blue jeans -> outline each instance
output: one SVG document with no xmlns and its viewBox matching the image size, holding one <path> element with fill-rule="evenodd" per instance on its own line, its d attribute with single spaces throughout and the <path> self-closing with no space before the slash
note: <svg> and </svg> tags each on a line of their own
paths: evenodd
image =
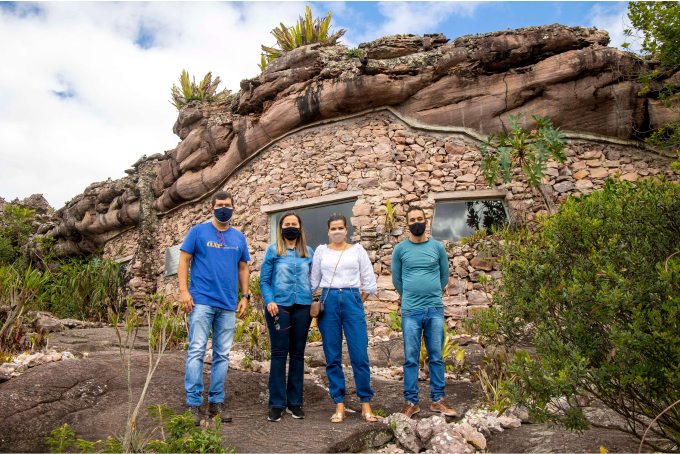
<svg viewBox="0 0 680 454">
<path fill-rule="evenodd" d="M 213 356 L 208 399 L 208 403 L 217 403 L 224 402 L 224 388 L 229 362 L 229 353 L 233 342 L 235 327 L 235 312 L 203 304 L 196 304 L 189 316 L 189 345 L 185 373 L 185 381 L 186 401 L 188 406 L 201 406 L 203 399 L 203 363 L 208 339 L 211 328 L 213 333 Z"/>
<path fill-rule="evenodd" d="M 318 325 L 323 341 L 323 348 L 327 364 L 326 369 L 331 397 L 336 404 L 344 402 L 345 390 L 345 380 L 342 363 L 343 330 L 346 338 L 351 365 L 353 369 L 357 395 L 361 402 L 369 402 L 374 394 L 370 385 L 370 370 L 367 350 L 368 344 L 367 326 L 364 309 L 359 290 L 355 288 L 338 289 L 332 288 L 329 293 L 327 288 L 322 290 L 321 301 L 325 301 L 325 313 L 318 321 Z"/>
<path fill-rule="evenodd" d="M 419 362 L 421 347 L 421 338 L 423 336 L 428 357 L 428 362 L 430 374 L 430 396 L 434 403 L 445 395 L 445 368 L 442 356 L 442 350 L 445 338 L 445 322 L 443 308 L 426 308 L 402 313 L 402 325 L 405 354 L 405 360 L 403 368 L 404 376 L 404 394 L 405 400 L 417 405 L 419 401 L 418 395 L 420 390 L 418 386 Z"/>
<path fill-rule="evenodd" d="M 274 318 L 265 310 L 265 316 L 269 331 L 271 350 L 271 365 L 269 379 L 269 401 L 268 408 L 274 408 L 285 409 L 286 407 L 303 406 L 304 354 L 309 328 L 311 323 L 310 306 L 295 304 L 291 306 L 278 306 L 279 311 Z M 287 382 L 286 381 L 286 362 L 289 362 Z"/>
</svg>

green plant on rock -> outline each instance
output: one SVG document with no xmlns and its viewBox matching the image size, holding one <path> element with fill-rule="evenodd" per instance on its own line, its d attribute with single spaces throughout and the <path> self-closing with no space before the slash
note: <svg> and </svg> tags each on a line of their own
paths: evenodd
<svg viewBox="0 0 680 454">
<path fill-rule="evenodd" d="M 401 332 L 402 330 L 402 322 L 401 317 L 395 312 L 397 311 L 393 311 L 388 314 L 388 324 L 391 330 L 397 332 Z"/>
<path fill-rule="evenodd" d="M 191 79 L 188 72 L 183 69 L 179 79 L 180 88 L 173 84 L 171 91 L 171 99 L 169 102 L 179 110 L 188 103 L 195 100 L 202 102 L 215 102 L 224 99 L 231 93 L 227 88 L 217 93 L 217 87 L 221 81 L 218 75 L 213 81 L 212 72 L 208 72 L 202 80 L 197 85 L 195 78 Z"/>
<path fill-rule="evenodd" d="M 511 405 L 511 398 L 508 391 L 509 386 L 517 379 L 508 369 L 509 357 L 505 352 L 497 350 L 490 354 L 485 350 L 482 365 L 478 366 L 478 371 L 473 374 L 478 380 L 484 396 L 484 401 L 487 407 L 491 410 L 498 411 L 500 417 Z"/>
<path fill-rule="evenodd" d="M 524 129 L 520 123 L 521 112 L 516 115 L 507 114 L 512 129 L 508 132 L 503 124 L 504 131 L 489 135 L 483 143 L 480 149 L 482 157 L 482 170 L 486 183 L 492 188 L 499 180 L 503 183 L 511 183 L 514 168 L 520 168 L 531 187 L 539 187 L 547 169 L 547 162 L 552 159 L 561 164 L 567 160 L 564 151 L 565 141 L 563 133 L 558 128 L 554 128 L 551 121 L 546 117 L 531 115 L 536 124 L 536 129 Z M 543 195 L 549 212 L 551 211 L 551 202 Z"/>
<path fill-rule="evenodd" d="M 455 342 L 454 338 L 455 332 L 451 333 L 445 326 L 445 339 L 444 344 L 442 350 L 442 357 L 445 361 L 450 355 L 458 350 L 458 343 Z"/>
<path fill-rule="evenodd" d="M 669 406 L 680 399 L 680 301 L 680 184 L 650 179 L 632 182 L 608 180 L 603 189 L 579 198 L 570 198 L 561 206 L 559 214 L 542 220 L 538 232 L 506 237 L 510 260 L 501 258 L 505 274 L 502 284 L 494 294 L 492 308 L 476 314 L 469 327 L 480 334 L 482 341 L 503 347 L 507 351 L 530 342 L 535 348 L 535 355 L 520 354 L 511 359 L 508 369 L 517 379 L 507 387 L 512 402 L 527 407 L 531 417 L 540 422 L 549 422 L 581 431 L 591 426 L 575 398 L 582 393 L 593 397 L 626 420 L 624 431 L 641 438 L 650 421 L 659 416 L 649 430 L 655 440 L 644 440 L 654 451 L 667 451 L 680 444 L 680 408 Z"/>
<path fill-rule="evenodd" d="M 202 428 L 195 426 L 190 412 L 180 415 L 175 415 L 173 411 L 169 410 L 164 432 L 168 435 L 162 440 L 155 440 L 150 442 L 148 447 L 151 451 L 161 453 L 175 453 L 179 452 L 194 453 L 234 453 L 233 448 L 227 449 L 223 447 L 223 440 L 219 433 L 221 422 L 219 417 L 214 419 L 215 428 Z"/>
<path fill-rule="evenodd" d="M 351 48 L 353 49 L 349 49 L 347 53 L 348 57 L 353 58 L 358 58 L 362 57 L 363 54 L 361 50 L 356 48 Z"/>
<path fill-rule="evenodd" d="M 262 71 L 265 69 L 266 65 L 275 59 L 281 57 L 290 51 L 302 46 L 318 43 L 326 45 L 334 45 L 340 37 L 344 35 L 345 31 L 344 28 L 335 33 L 330 34 L 331 22 L 331 13 L 330 11 L 324 19 L 317 18 L 312 20 L 312 12 L 308 5 L 306 9 L 305 17 L 300 17 L 296 25 L 292 27 L 288 27 L 282 23 L 276 28 L 271 31 L 277 42 L 278 48 L 270 47 L 262 45 L 261 63 L 258 65 Z"/>
</svg>

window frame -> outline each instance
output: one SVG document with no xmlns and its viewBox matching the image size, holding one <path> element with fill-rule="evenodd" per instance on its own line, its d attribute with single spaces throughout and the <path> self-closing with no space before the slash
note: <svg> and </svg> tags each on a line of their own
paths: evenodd
<svg viewBox="0 0 680 454">
<path fill-rule="evenodd" d="M 432 219 L 430 225 L 430 233 L 432 236 L 432 230 L 434 226 L 434 222 L 436 215 L 438 203 L 459 203 L 489 201 L 501 201 L 506 216 L 506 220 L 509 224 L 511 220 L 511 211 L 508 203 L 507 196 L 509 192 L 505 190 L 477 190 L 473 191 L 442 192 L 430 194 L 430 198 L 434 203 Z M 457 240 L 445 240 L 455 242 Z"/>
<path fill-rule="evenodd" d="M 276 244 L 275 232 L 277 227 L 275 221 L 276 215 L 291 210 L 304 210 L 342 204 L 353 201 L 355 204 L 359 197 L 363 195 L 363 191 L 345 191 L 339 193 L 287 202 L 281 204 L 271 205 L 264 205 L 260 207 L 261 212 L 267 213 L 269 216 L 270 244 Z M 348 223 L 351 223 L 351 219 L 348 219 Z"/>
</svg>

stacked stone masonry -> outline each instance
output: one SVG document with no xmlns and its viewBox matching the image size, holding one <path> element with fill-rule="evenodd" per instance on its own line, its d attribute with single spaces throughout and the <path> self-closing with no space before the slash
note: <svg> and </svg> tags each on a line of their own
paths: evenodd
<svg viewBox="0 0 680 454">
<path fill-rule="evenodd" d="M 243 232 L 248 240 L 252 260 L 249 269 L 257 276 L 266 247 L 270 244 L 270 217 L 261 211 L 262 206 L 302 200 L 349 191 L 360 191 L 361 195 L 355 201 L 351 223 L 357 230 L 352 241 L 361 243 L 371 258 L 378 283 L 378 292 L 364 304 L 368 318 L 384 318 L 387 313 L 398 310 L 400 299 L 391 282 L 390 265 L 394 246 L 408 237 L 403 215 L 408 204 L 417 204 L 424 208 L 429 219 L 434 215 L 434 194 L 465 191 L 474 198 L 475 191 L 487 189 L 480 171 L 479 141 L 465 134 L 424 132 L 412 128 L 388 112 L 367 115 L 300 131 L 269 147 L 236 172 L 222 188 L 235 196 L 234 227 Z M 570 140 L 566 152 L 568 158 L 564 166 L 550 161 L 545 186 L 553 203 L 558 206 L 569 196 L 579 196 L 600 189 L 608 177 L 617 176 L 630 181 L 662 174 L 671 179 L 678 178 L 670 171 L 669 158 L 644 150 L 615 144 L 581 140 Z M 499 280 L 503 277 L 497 263 L 485 261 L 478 257 L 478 246 L 446 242 L 452 274 L 444 296 L 445 313 L 450 326 L 456 326 L 475 310 L 488 307 L 490 298 L 479 281 L 484 273 Z M 158 252 L 154 266 L 157 289 L 175 297 L 178 293 L 177 276 L 164 277 L 164 250 L 181 242 L 191 226 L 211 220 L 208 197 L 182 206 L 160 217 L 157 236 Z M 528 186 L 518 174 L 513 183 L 493 188 L 506 191 L 505 202 L 509 212 L 529 220 L 547 212 L 541 194 Z M 105 256 L 118 258 L 136 250 L 138 232 L 131 229 L 106 244 Z M 385 231 L 386 202 L 388 198 L 395 210 L 396 226 L 390 233 Z"/>
</svg>

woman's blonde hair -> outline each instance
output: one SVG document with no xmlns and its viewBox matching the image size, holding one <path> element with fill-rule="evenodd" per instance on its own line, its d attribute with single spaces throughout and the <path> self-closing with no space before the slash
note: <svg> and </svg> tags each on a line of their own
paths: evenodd
<svg viewBox="0 0 680 454">
<path fill-rule="evenodd" d="M 276 245 L 276 256 L 287 256 L 286 252 L 287 248 L 285 240 L 282 233 L 282 225 L 285 218 L 289 216 L 294 216 L 298 219 L 300 231 L 300 235 L 296 241 L 296 245 L 295 247 L 300 257 L 310 257 L 307 248 L 305 234 L 302 221 L 298 214 L 293 211 L 287 211 L 281 215 L 278 223 L 276 235 L 277 242 Z"/>
</svg>

